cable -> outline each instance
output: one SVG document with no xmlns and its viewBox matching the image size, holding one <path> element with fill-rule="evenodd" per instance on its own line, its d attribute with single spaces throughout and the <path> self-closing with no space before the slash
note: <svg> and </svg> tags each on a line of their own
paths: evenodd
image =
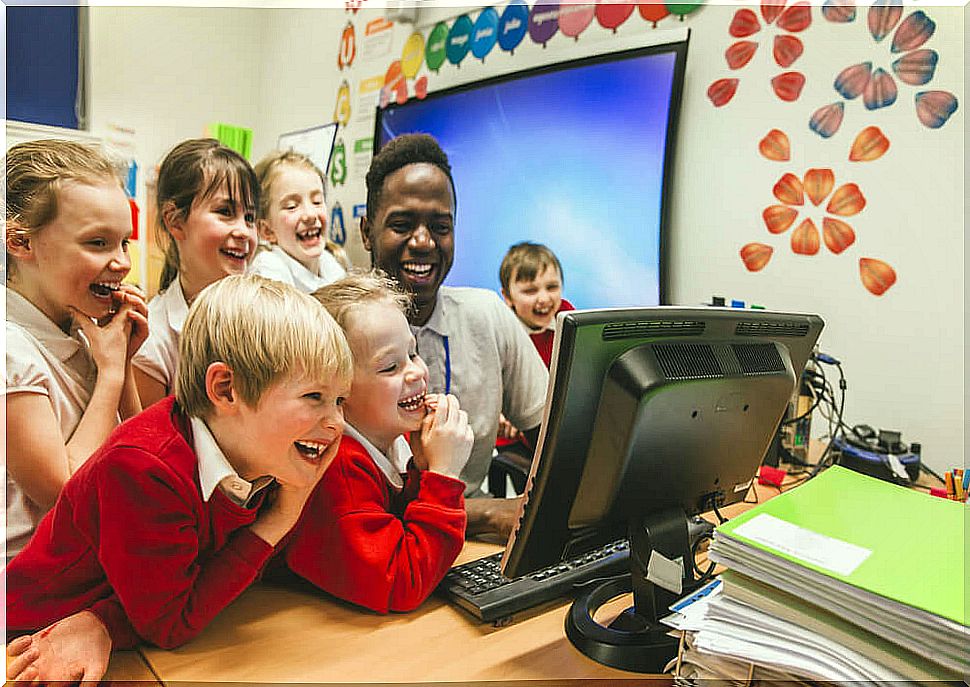
<svg viewBox="0 0 970 687">
<path fill-rule="evenodd" d="M 823 363 L 832 364 L 837 367 L 839 374 L 840 399 L 833 428 L 833 419 L 829 416 L 829 440 L 820 458 L 812 470 L 810 477 L 814 477 L 823 469 L 828 466 L 833 445 L 838 437 L 839 431 L 843 431 L 844 424 L 843 419 L 847 385 L 840 361 L 823 354 L 817 354 L 816 359 Z M 825 375 L 823 368 L 820 369 L 831 407 L 835 411 L 835 394 Z"/>
<path fill-rule="evenodd" d="M 920 464 L 920 469 L 925 472 L 932 476 L 941 482 L 945 482 L 944 478 L 927 466 L 921 459 Z"/>
<path fill-rule="evenodd" d="M 724 524 L 728 520 L 720 512 L 716 504 L 713 507 L 713 511 L 718 519 L 720 524 Z"/>
</svg>

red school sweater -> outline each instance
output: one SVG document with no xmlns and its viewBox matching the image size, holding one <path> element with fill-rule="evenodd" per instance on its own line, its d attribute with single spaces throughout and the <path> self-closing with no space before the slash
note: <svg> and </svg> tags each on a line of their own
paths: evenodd
<svg viewBox="0 0 970 687">
<path fill-rule="evenodd" d="M 119 426 L 100 449 L 68 480 L 53 509 L 43 518 L 29 544 L 6 568 L 8 632 L 34 631 L 71 614 L 88 608 L 104 622 L 115 648 L 129 648 L 143 640 L 164 648 L 177 647 L 197 635 L 222 609 L 254 581 L 274 549 L 245 526 L 253 522 L 258 511 L 237 506 L 217 488 L 207 502 L 203 501 L 189 422 L 169 397 Z"/>
<path fill-rule="evenodd" d="M 551 366 L 551 357 L 555 331 L 549 329 L 545 329 L 538 332 L 529 334 L 530 338 L 540 355 L 547 368 Z M 556 313 L 575 310 L 575 308 L 567 299 L 562 299 L 561 304 Z"/>
<path fill-rule="evenodd" d="M 408 471 L 402 492 L 395 490 L 361 444 L 344 434 L 337 455 L 308 501 L 300 521 L 285 544 L 282 554 L 288 568 L 330 594 L 381 613 L 413 610 L 425 600 L 439 583 L 463 547 L 466 522 L 463 493 L 465 486 L 461 481 L 433 472 Z"/>
</svg>

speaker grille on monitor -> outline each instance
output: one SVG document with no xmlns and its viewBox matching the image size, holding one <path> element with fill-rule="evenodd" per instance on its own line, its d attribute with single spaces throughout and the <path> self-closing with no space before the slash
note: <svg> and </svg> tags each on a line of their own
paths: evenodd
<svg viewBox="0 0 970 687">
<path fill-rule="evenodd" d="M 737 323 L 735 333 L 740 336 L 772 336 L 805 337 L 809 331 L 809 326 L 807 323 L 794 321 L 785 321 L 781 322 L 773 321 L 746 321 Z"/>
<path fill-rule="evenodd" d="M 785 365 L 775 346 L 769 343 L 764 344 L 732 344 L 731 346 L 740 364 L 742 373 L 748 375 L 767 374 L 785 371 Z"/>
<path fill-rule="evenodd" d="M 703 334 L 706 324 L 702 321 L 648 321 L 618 322 L 605 325 L 602 332 L 602 337 L 604 341 L 618 340 L 628 338 L 650 336 L 658 337 L 671 336 L 693 336 Z"/>
<path fill-rule="evenodd" d="M 667 379 L 683 379 L 719 377 L 723 374 L 719 363 L 711 346 L 706 344 L 656 344 L 653 349 L 661 370 Z"/>
</svg>

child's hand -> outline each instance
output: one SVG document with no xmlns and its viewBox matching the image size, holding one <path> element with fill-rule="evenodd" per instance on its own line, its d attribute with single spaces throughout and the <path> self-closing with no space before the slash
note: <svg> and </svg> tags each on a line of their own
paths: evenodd
<svg viewBox="0 0 970 687">
<path fill-rule="evenodd" d="M 72 309 L 74 322 L 84 335 L 89 344 L 91 354 L 100 374 L 113 371 L 124 375 L 129 340 L 131 335 L 132 325 L 128 313 L 132 310 L 132 306 L 126 303 L 120 307 L 118 311 L 97 322 L 78 310 Z"/>
<path fill-rule="evenodd" d="M 458 479 L 462 469 L 468 460 L 474 440 L 474 434 L 468 423 L 467 413 L 460 409 L 457 398 L 452 395 L 438 395 L 433 410 L 424 418 L 420 431 L 411 433 L 411 444 L 415 457 L 415 465 L 420 468 L 425 468 Z"/>
<path fill-rule="evenodd" d="M 518 429 L 501 413 L 499 417 L 498 431 L 497 436 L 503 439 L 513 440 L 517 439 L 520 433 Z"/>
<path fill-rule="evenodd" d="M 126 305 L 130 306 L 127 315 L 130 322 L 130 330 L 126 355 L 126 362 L 130 361 L 149 335 L 147 303 L 140 289 L 135 285 L 124 283 L 119 290 L 113 293 L 113 297 L 119 308 Z"/>
<path fill-rule="evenodd" d="M 274 547 L 296 524 L 308 499 L 336 455 L 340 442 L 340 435 L 325 450 L 319 464 L 316 468 L 312 481 L 305 484 L 293 484 L 279 481 L 279 486 L 270 497 L 251 526 L 252 532 Z"/>
<path fill-rule="evenodd" d="M 33 635 L 18 638 L 7 646 L 7 679 L 16 684 L 41 684 L 80 681 L 82 685 L 97 685 L 107 668 L 112 642 L 99 618 L 89 611 L 82 611 L 57 622 Z"/>
</svg>

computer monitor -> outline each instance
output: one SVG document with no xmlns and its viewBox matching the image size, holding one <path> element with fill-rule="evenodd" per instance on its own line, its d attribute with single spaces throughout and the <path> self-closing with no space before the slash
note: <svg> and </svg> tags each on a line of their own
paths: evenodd
<svg viewBox="0 0 970 687">
<path fill-rule="evenodd" d="M 510 538 L 503 559 L 503 574 L 514 578 L 577 556 L 622 536 L 630 537 L 631 576 L 577 600 L 568 616 L 567 633 L 576 646 L 596 660 L 625 669 L 658 673 L 677 648 L 655 622 L 679 594 L 652 584 L 646 573 L 655 554 L 672 561 L 689 556 L 687 517 L 738 502 L 746 495 L 824 324 L 818 316 L 722 308 L 656 307 L 565 312 L 559 314 L 544 418 L 518 524 Z M 634 591 L 635 606 L 614 632 L 591 621 L 594 606 L 623 591 Z M 684 573 L 681 587 L 691 582 Z"/>
<path fill-rule="evenodd" d="M 576 308 L 649 306 L 667 303 L 668 223 L 673 158 L 688 44 L 685 32 L 671 32 L 682 40 L 546 65 L 445 89 L 377 110 L 374 141 L 375 151 L 400 134 L 422 132 L 434 135 L 449 158 L 457 190 L 455 259 L 445 284 L 499 290 L 499 266 L 509 246 L 526 240 L 545 244 L 555 253 L 563 266 L 565 291 Z"/>
</svg>

